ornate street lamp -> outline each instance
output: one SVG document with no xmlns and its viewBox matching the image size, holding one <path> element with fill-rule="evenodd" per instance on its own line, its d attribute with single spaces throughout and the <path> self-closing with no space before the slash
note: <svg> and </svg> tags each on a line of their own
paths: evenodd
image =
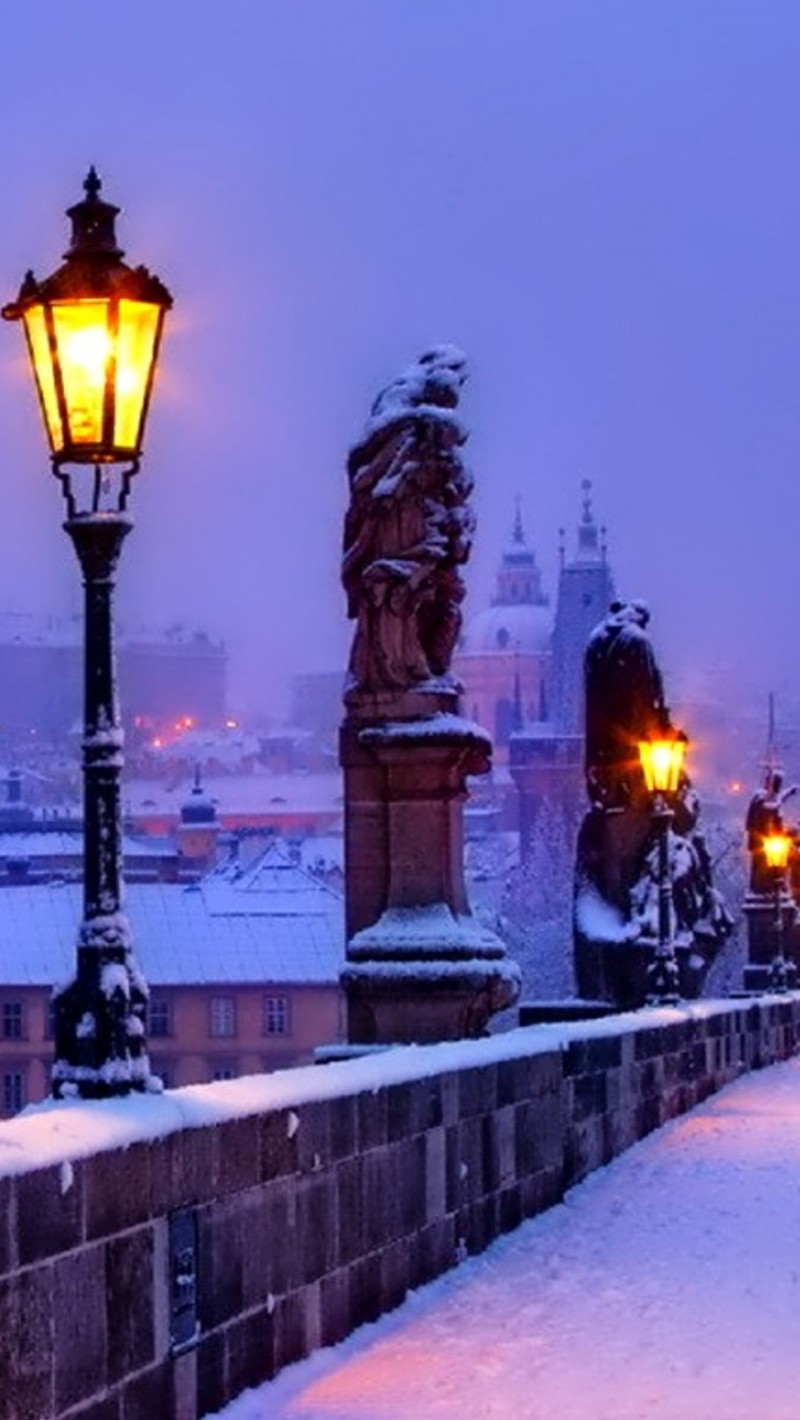
<svg viewBox="0 0 800 1420">
<path fill-rule="evenodd" d="M 50 449 L 53 472 L 60 481 L 68 513 L 64 525 L 79 559 L 85 591 L 84 703 L 84 899 L 74 979 L 55 991 L 55 1059 L 52 1075 L 54 1096 L 106 1097 L 146 1089 L 151 1078 L 145 1040 L 147 988 L 133 957 L 129 924 L 123 910 L 120 780 L 123 741 L 116 687 L 112 608 L 115 571 L 123 541 L 133 524 L 126 510 L 132 476 L 137 472 L 164 317 L 173 300 L 164 285 L 144 268 L 126 266 L 116 242 L 115 219 L 120 209 L 100 199 L 100 180 L 92 167 L 84 183 L 85 197 L 68 210 L 73 233 L 63 266 L 39 282 L 29 270 L 16 300 L 3 308 L 2 317 L 23 322 Z"/>
<path fill-rule="evenodd" d="M 790 964 L 786 960 L 783 950 L 783 902 L 787 869 L 793 840 L 789 834 L 781 831 L 776 831 L 762 838 L 762 846 L 766 865 L 772 878 L 774 898 L 774 918 L 775 954 L 770 969 L 770 985 L 773 989 L 781 991 L 788 989 L 791 972 Z"/>
<path fill-rule="evenodd" d="M 672 885 L 669 861 L 669 831 L 674 815 L 674 801 L 680 787 L 687 745 L 686 735 L 671 731 L 639 744 L 639 754 L 646 786 L 651 796 L 652 814 L 656 832 L 658 855 L 658 937 L 655 957 L 647 972 L 647 1001 L 665 1004 L 680 1000 L 679 975 L 672 934 Z"/>
</svg>

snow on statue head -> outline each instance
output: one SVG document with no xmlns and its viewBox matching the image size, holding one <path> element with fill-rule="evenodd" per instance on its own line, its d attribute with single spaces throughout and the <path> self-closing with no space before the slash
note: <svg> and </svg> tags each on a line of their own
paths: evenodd
<svg viewBox="0 0 800 1420">
<path fill-rule="evenodd" d="M 431 348 L 378 395 L 373 404 L 367 428 L 367 434 L 413 410 L 420 411 L 426 406 L 444 409 L 456 409 L 467 375 L 466 358 L 456 347 L 444 345 Z"/>
<path fill-rule="evenodd" d="M 372 406 L 363 440 L 352 449 L 347 464 L 350 500 L 345 520 L 342 574 L 350 618 L 357 621 L 349 665 L 348 691 L 401 691 L 449 677 L 450 663 L 460 630 L 464 587 L 460 569 L 469 553 L 475 522 L 469 502 L 473 484 L 460 453 L 467 436 L 455 412 L 467 374 L 465 357 L 452 346 L 438 346 L 426 352 L 378 395 Z"/>
</svg>

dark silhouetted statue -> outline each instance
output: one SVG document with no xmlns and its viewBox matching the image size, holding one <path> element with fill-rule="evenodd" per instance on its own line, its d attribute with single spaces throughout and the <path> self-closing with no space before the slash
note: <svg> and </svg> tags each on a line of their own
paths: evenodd
<svg viewBox="0 0 800 1420">
<path fill-rule="evenodd" d="M 626 804 L 641 786 L 642 780 L 638 751 L 639 742 L 669 728 L 669 717 L 664 698 L 662 678 L 646 628 L 649 622 L 649 611 L 641 601 L 614 602 L 607 616 L 590 636 L 585 655 L 586 724 L 585 763 L 590 797 L 607 806 Z"/>
<path fill-rule="evenodd" d="M 797 791 L 797 785 L 784 789 L 782 771 L 775 769 L 768 769 L 763 787 L 755 793 L 749 804 L 746 820 L 747 846 L 751 856 L 750 892 L 770 895 L 774 894 L 774 877 L 766 862 L 763 846 L 764 837 L 785 832 L 783 805 Z"/>
<path fill-rule="evenodd" d="M 342 573 L 350 618 L 357 621 L 349 665 L 349 690 L 358 691 L 401 690 L 449 675 L 450 661 L 459 635 L 464 588 L 461 570 L 469 552 L 475 523 L 469 501 L 473 485 L 460 453 L 466 437 L 455 410 L 466 375 L 464 356 L 450 347 L 438 347 L 428 352 L 376 398 L 363 440 L 352 450 L 348 463 L 350 502 L 345 521 Z"/>
<path fill-rule="evenodd" d="M 658 937 L 659 862 L 651 802 L 639 758 L 639 743 L 673 730 L 665 698 L 662 677 L 647 630 L 650 612 L 642 602 L 615 602 L 588 641 L 585 658 L 586 722 L 585 770 L 590 806 L 579 831 L 576 857 L 575 956 L 578 990 L 583 996 L 608 1000 L 626 1009 L 644 1004 L 648 969 Z M 710 965 L 734 925 L 713 883 L 708 849 L 698 828 L 699 800 L 685 773 L 674 800 L 668 843 L 669 867 L 672 884 L 672 934 L 682 996 L 698 996 Z"/>
</svg>

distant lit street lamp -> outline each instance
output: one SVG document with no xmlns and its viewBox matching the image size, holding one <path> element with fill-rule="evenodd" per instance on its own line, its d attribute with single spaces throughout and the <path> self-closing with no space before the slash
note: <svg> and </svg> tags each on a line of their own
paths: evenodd
<svg viewBox="0 0 800 1420">
<path fill-rule="evenodd" d="M 84 709 L 84 899 L 75 978 L 55 992 L 55 1052 L 53 1094 L 99 1097 L 146 1089 L 150 1076 L 145 1037 L 147 987 L 135 963 L 123 901 L 120 784 L 123 740 L 116 689 L 112 605 L 115 571 L 123 540 L 133 525 L 126 511 L 131 479 L 138 468 L 164 317 L 173 300 L 163 284 L 143 267 L 127 267 L 115 240 L 115 219 L 120 209 L 100 199 L 101 182 L 92 167 L 84 184 L 85 198 L 68 210 L 73 232 L 63 266 L 40 282 L 28 271 L 16 301 L 3 308 L 2 317 L 23 322 L 56 477 L 60 480 L 67 510 L 65 525 L 79 559 L 85 590 Z"/>
<path fill-rule="evenodd" d="M 669 859 L 669 831 L 674 815 L 674 801 L 680 787 L 687 742 L 683 733 L 668 732 L 657 738 L 639 743 L 639 754 L 646 785 L 651 797 L 653 820 L 657 836 L 658 920 L 658 936 L 655 957 L 647 972 L 647 1001 L 674 1003 L 680 999 L 679 975 L 672 933 L 672 883 Z"/>
<path fill-rule="evenodd" d="M 775 954 L 770 969 L 770 986 L 777 990 L 787 990 L 791 971 L 783 951 L 783 903 L 787 869 L 792 843 L 792 837 L 785 832 L 777 831 L 762 838 L 764 858 L 772 880 L 774 897 L 774 918 Z"/>
</svg>

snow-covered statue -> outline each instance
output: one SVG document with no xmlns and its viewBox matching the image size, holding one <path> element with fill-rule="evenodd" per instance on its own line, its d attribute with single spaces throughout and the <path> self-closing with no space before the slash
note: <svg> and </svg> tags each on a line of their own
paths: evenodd
<svg viewBox="0 0 800 1420">
<path fill-rule="evenodd" d="M 449 675 L 450 662 L 459 635 L 464 588 L 461 570 L 470 550 L 475 521 L 469 501 L 473 483 L 460 454 L 466 435 L 455 410 L 467 375 L 465 358 L 453 347 L 432 348 L 380 394 L 373 405 L 363 440 L 351 451 L 348 461 L 350 501 L 345 520 L 342 574 L 350 617 L 356 624 L 349 665 L 349 691 L 402 690 Z"/>
<path fill-rule="evenodd" d="M 463 809 L 471 776 L 489 771 L 492 745 L 485 731 L 460 715 L 459 683 L 449 670 L 461 624 L 462 576 L 475 525 L 469 501 L 473 483 L 461 456 L 466 436 L 457 411 L 467 372 L 464 356 L 450 346 L 431 348 L 376 398 L 363 436 L 348 459 L 350 501 L 345 520 L 342 574 L 350 616 L 355 623 L 338 749 L 344 777 L 344 808 L 346 960 L 340 978 L 346 1000 L 348 1041 L 360 1044 L 420 1043 L 480 1036 L 492 1017 L 517 999 L 520 977 L 501 940 L 471 912 L 465 879 Z"/>
<path fill-rule="evenodd" d="M 661 674 L 647 630 L 650 612 L 642 602 L 613 602 L 608 615 L 590 636 L 585 655 L 586 727 L 585 771 L 590 807 L 579 830 L 576 861 L 575 955 L 578 990 L 582 996 L 610 1000 L 624 1009 L 644 1004 L 648 968 L 658 939 L 659 875 L 657 832 L 639 758 L 638 742 L 672 730 Z M 711 963 L 733 927 L 732 920 L 713 884 L 710 856 L 698 823 L 701 806 L 696 792 L 684 773 L 673 804 L 674 815 L 669 828 L 668 849 L 672 899 L 671 933 L 680 975 L 681 995 L 698 996 Z"/>
<path fill-rule="evenodd" d="M 798 791 L 796 785 L 783 788 L 783 772 L 770 767 L 765 776 L 763 787 L 755 793 L 749 804 L 746 819 L 747 846 L 751 859 L 751 867 L 749 889 L 751 893 L 766 894 L 771 898 L 774 894 L 774 876 L 767 864 L 763 846 L 764 837 L 786 832 L 783 810 L 784 803 Z"/>
</svg>

